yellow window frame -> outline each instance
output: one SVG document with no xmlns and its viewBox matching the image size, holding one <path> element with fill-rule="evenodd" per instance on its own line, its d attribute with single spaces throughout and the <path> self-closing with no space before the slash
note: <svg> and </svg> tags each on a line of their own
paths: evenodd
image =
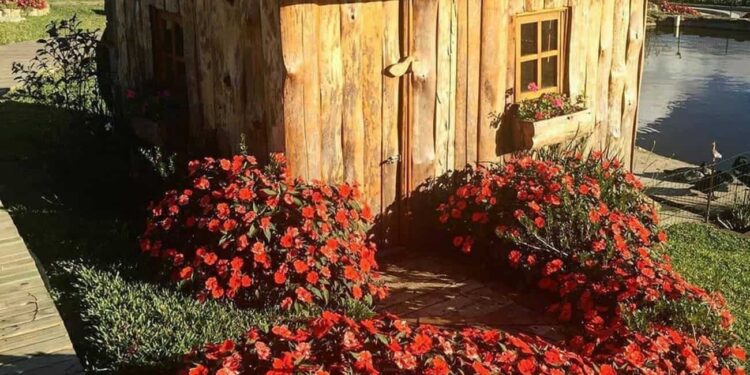
<svg viewBox="0 0 750 375">
<path fill-rule="evenodd" d="M 555 9 L 521 14 L 514 17 L 516 47 L 515 52 L 515 98 L 517 102 L 523 100 L 536 98 L 545 93 L 562 93 L 565 77 L 565 70 L 567 35 L 567 8 L 561 8 Z M 537 32 L 537 53 L 522 56 L 522 38 L 522 25 L 536 22 Z M 542 64 L 542 59 L 557 56 L 557 81 L 554 87 L 541 88 Z M 542 22 L 557 20 L 557 49 L 548 51 L 542 53 Z M 526 87 L 522 87 L 522 76 L 521 71 L 522 63 L 535 60 L 537 65 L 535 82 L 540 88 L 536 91 L 526 91 Z"/>
</svg>

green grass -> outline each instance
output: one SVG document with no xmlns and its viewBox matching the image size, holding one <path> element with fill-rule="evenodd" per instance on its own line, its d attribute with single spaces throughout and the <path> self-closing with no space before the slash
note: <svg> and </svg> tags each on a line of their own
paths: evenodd
<svg viewBox="0 0 750 375">
<path fill-rule="evenodd" d="M 183 295 L 172 288 L 164 288 L 147 283 L 130 281 L 117 274 L 90 267 L 73 265 L 71 271 L 75 278 L 76 297 L 80 300 L 82 317 L 88 324 L 86 345 L 91 348 L 84 353 L 96 353 L 96 357 L 86 356 L 84 360 L 90 360 L 89 367 L 102 371 L 122 373 L 133 373 L 164 372 L 171 367 L 177 366 L 182 355 L 208 342 L 220 342 L 228 338 L 241 336 L 252 326 L 267 330 L 270 325 L 289 315 L 275 310 L 262 311 L 254 310 L 240 310 L 228 305 L 211 301 L 200 303 L 190 296 Z"/>
<path fill-rule="evenodd" d="M 87 29 L 99 29 L 103 30 L 106 24 L 106 19 L 104 11 L 104 1 L 100 0 L 90 1 L 92 0 L 49 0 L 51 10 L 48 15 L 35 17 L 27 17 L 24 21 L 17 23 L 0 23 L 0 45 L 24 41 L 35 40 L 45 37 L 45 27 L 50 21 L 68 19 L 76 14 L 83 23 L 83 27 Z"/>
<path fill-rule="evenodd" d="M 670 239 L 667 249 L 673 260 L 675 267 L 686 279 L 711 291 L 720 291 L 725 297 L 736 320 L 734 328 L 745 347 L 750 347 L 750 239 L 731 232 L 718 229 L 714 227 L 700 224 L 677 224 L 668 229 Z"/>
</svg>

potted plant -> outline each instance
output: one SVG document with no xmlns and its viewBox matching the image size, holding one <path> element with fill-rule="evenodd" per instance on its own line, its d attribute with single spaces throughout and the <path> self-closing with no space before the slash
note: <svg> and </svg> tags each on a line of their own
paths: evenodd
<svg viewBox="0 0 750 375">
<path fill-rule="evenodd" d="M 5 0 L 0 0 L 0 22 L 19 22 L 23 20 L 22 14 L 22 10 L 18 5 L 17 1 Z"/>
<path fill-rule="evenodd" d="M 536 98 L 524 100 L 518 104 L 514 124 L 514 142 L 516 147 L 520 149 L 537 149 L 547 146 L 568 142 L 589 134 L 593 131 L 595 122 L 592 110 L 585 108 L 584 98 L 580 96 L 574 101 L 564 94 L 558 93 L 545 93 Z M 534 82 L 529 85 L 529 91 L 537 91 L 538 87 Z"/>
<path fill-rule="evenodd" d="M 23 16 L 41 16 L 49 13 L 49 5 L 47 0 L 0 0 L 0 22 L 19 22 L 24 20 Z"/>
</svg>

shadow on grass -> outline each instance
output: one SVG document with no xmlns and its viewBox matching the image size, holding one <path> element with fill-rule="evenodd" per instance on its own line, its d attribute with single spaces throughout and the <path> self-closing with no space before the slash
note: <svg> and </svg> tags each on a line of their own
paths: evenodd
<svg viewBox="0 0 750 375">
<path fill-rule="evenodd" d="M 156 177 L 150 179 L 133 172 L 138 169 L 134 161 L 137 150 L 128 135 L 106 130 L 102 119 L 83 119 L 80 115 L 45 106 L 9 101 L 0 101 L 0 157 L 0 200 L 10 214 L 29 248 L 45 269 L 70 335 L 79 354 L 87 351 L 84 328 L 71 284 L 71 276 L 62 265 L 70 261 L 81 261 L 104 268 L 116 268 L 121 273 L 137 279 L 155 279 L 158 272 L 141 257 L 137 248 L 137 236 L 141 231 L 146 204 L 160 188 Z"/>
</svg>

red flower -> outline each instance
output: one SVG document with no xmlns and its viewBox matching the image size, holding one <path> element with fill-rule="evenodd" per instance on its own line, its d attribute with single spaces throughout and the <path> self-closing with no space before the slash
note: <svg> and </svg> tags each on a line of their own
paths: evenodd
<svg viewBox="0 0 750 375">
<path fill-rule="evenodd" d="M 534 224 L 535 224 L 537 228 L 541 229 L 544 228 L 545 224 L 545 219 L 542 217 L 538 217 L 534 219 Z"/>
<path fill-rule="evenodd" d="M 730 354 L 737 359 L 742 362 L 746 362 L 747 358 L 745 350 L 741 347 L 737 346 L 734 346 L 730 348 Z"/>
<path fill-rule="evenodd" d="M 353 296 L 355 300 L 359 300 L 362 298 L 363 294 L 362 289 L 358 286 L 355 285 L 352 289 L 352 296 Z"/>
<path fill-rule="evenodd" d="M 197 365 L 189 370 L 189 375 L 207 375 L 210 373 L 209 372 L 208 368 L 200 364 Z"/>
<path fill-rule="evenodd" d="M 185 280 L 191 278 L 193 273 L 193 268 L 188 266 L 189 267 L 184 267 L 180 272 L 180 279 Z"/>
<path fill-rule="evenodd" d="M 407 370 L 411 370 L 415 369 L 417 365 L 415 357 L 411 354 L 407 352 L 401 351 L 394 353 L 394 359 L 396 364 L 400 369 Z"/>
<path fill-rule="evenodd" d="M 605 364 L 600 367 L 600 375 L 617 375 L 616 371 L 614 369 L 611 365 Z"/>
<path fill-rule="evenodd" d="M 491 372 L 486 368 L 480 362 L 476 361 L 472 363 L 472 369 L 474 370 L 477 375 L 491 375 Z"/>
<path fill-rule="evenodd" d="M 296 288 L 296 293 L 298 300 L 308 304 L 312 302 L 312 295 L 309 291 L 304 288 L 300 287 Z"/>
<path fill-rule="evenodd" d="M 544 358 L 546 363 L 552 366 L 557 367 L 562 366 L 565 362 L 561 352 L 555 349 L 550 349 L 545 352 Z"/>
<path fill-rule="evenodd" d="M 530 375 L 534 373 L 535 373 L 536 367 L 536 361 L 532 358 L 528 358 L 520 361 L 519 362 L 517 366 L 519 372 L 524 375 Z"/>
<path fill-rule="evenodd" d="M 425 371 L 425 375 L 450 375 L 450 369 L 447 363 L 442 357 L 438 356 L 433 358 L 429 368 Z"/>
<path fill-rule="evenodd" d="M 244 201 L 249 201 L 253 199 L 254 198 L 254 194 L 251 189 L 245 188 L 241 188 L 238 193 L 239 200 L 240 199 Z"/>
<path fill-rule="evenodd" d="M 281 270 L 280 270 L 274 273 L 274 282 L 279 285 L 283 285 L 286 281 L 286 273 Z"/>
<path fill-rule="evenodd" d="M 423 334 L 419 334 L 415 336 L 413 343 L 408 347 L 412 354 L 417 355 L 421 355 L 426 353 L 432 349 L 432 339 L 428 336 Z"/>
<path fill-rule="evenodd" d="M 269 359 L 271 355 L 271 351 L 269 347 L 264 343 L 260 341 L 257 341 L 254 345 L 254 347 L 256 351 L 256 353 L 261 360 L 265 360 Z"/>
<path fill-rule="evenodd" d="M 522 254 L 517 250 L 512 250 L 509 254 L 508 258 L 511 265 L 515 267 L 516 266 L 521 263 L 520 262 Z"/>
<path fill-rule="evenodd" d="M 557 272 L 561 269 L 562 269 L 563 263 L 564 262 L 560 259 L 554 259 L 546 264 L 543 272 L 545 276 L 548 276 L 553 274 Z"/>
<path fill-rule="evenodd" d="M 342 343 L 345 350 L 353 350 L 359 347 L 360 345 L 359 341 L 353 331 L 347 330 L 344 334 Z"/>
<path fill-rule="evenodd" d="M 312 271 L 314 272 L 309 272 L 306 276 L 306 281 L 310 284 L 317 284 L 319 280 L 319 277 L 317 273 L 317 272 Z"/>
</svg>

